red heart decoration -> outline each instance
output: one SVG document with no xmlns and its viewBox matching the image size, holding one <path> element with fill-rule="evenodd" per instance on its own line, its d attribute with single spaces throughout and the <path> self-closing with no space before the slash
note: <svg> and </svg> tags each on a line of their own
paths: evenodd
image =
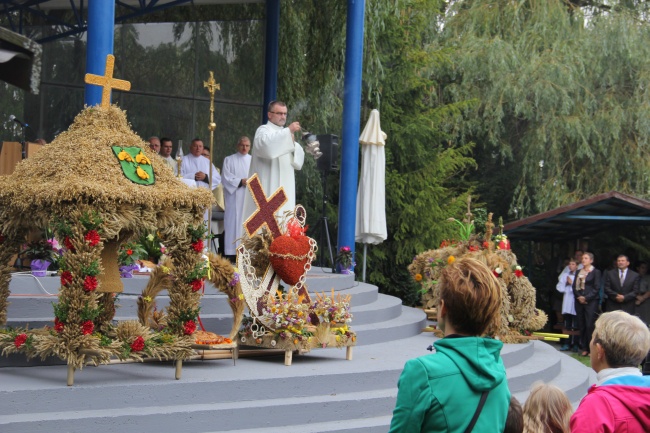
<svg viewBox="0 0 650 433">
<path fill-rule="evenodd" d="M 270 254 L 269 260 L 275 271 L 285 283 L 292 285 L 292 286 L 299 282 L 301 276 L 306 272 L 305 265 L 310 262 L 309 255 L 311 248 L 308 236 L 298 236 L 294 237 L 283 235 L 275 238 L 272 242 L 269 248 Z"/>
</svg>

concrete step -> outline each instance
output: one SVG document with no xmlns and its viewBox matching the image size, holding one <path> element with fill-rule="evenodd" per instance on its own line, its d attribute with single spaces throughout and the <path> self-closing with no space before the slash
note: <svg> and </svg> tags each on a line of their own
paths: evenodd
<svg viewBox="0 0 650 433">
<path fill-rule="evenodd" d="M 362 345 L 373 344 L 392 341 L 410 337 L 418 334 L 426 325 L 426 316 L 422 310 L 401 306 L 402 311 L 400 315 L 393 319 L 385 321 L 366 324 L 356 324 L 353 317 L 352 328 L 357 333 L 357 344 Z"/>
<path fill-rule="evenodd" d="M 282 433 L 325 433 L 329 432 L 344 433 L 385 433 L 389 428 L 392 416 L 383 416 L 368 418 L 349 420 L 344 420 L 288 426 L 282 428 Z M 230 431 L 214 430 L 205 433 L 277 433 L 277 426 L 270 428 L 264 428 L 229 430 Z"/>
<path fill-rule="evenodd" d="M 182 431 L 204 432 L 209 431 L 257 428 L 261 425 L 284 430 L 285 426 L 341 420 L 376 417 L 393 410 L 396 393 L 393 389 L 380 391 L 325 394 L 303 397 L 286 396 L 281 398 L 214 403 L 204 401 L 200 396 L 187 400 L 177 400 L 176 404 L 169 406 L 157 405 L 108 409 L 102 404 L 87 403 L 79 406 L 68 406 L 68 410 L 64 411 L 31 413 L 27 421 L 25 414 L 0 415 L 0 426 L 3 431 L 40 432 L 46 427 L 48 431 L 111 433 L 122 430 L 155 431 L 161 433 L 176 433 L 182 425 Z M 144 400 L 148 400 L 148 393 L 145 389 L 139 396 Z"/>
</svg>

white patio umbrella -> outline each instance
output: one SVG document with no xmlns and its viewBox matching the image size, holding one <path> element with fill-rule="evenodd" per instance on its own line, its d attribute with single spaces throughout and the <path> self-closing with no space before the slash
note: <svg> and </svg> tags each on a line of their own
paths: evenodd
<svg viewBox="0 0 650 433">
<path fill-rule="evenodd" d="M 387 136 L 381 129 L 379 110 L 373 109 L 359 139 L 362 146 L 362 157 L 361 176 L 359 184 L 357 198 L 356 218 L 355 241 L 364 244 L 362 281 L 366 281 L 366 266 L 367 244 L 378 244 L 384 241 L 387 237 L 385 209 L 385 152 L 384 147 Z"/>
</svg>

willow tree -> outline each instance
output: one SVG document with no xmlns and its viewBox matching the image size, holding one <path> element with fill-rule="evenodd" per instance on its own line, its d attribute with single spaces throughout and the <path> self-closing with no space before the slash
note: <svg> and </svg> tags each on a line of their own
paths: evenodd
<svg viewBox="0 0 650 433">
<path fill-rule="evenodd" d="M 650 134 L 650 34 L 643 3 L 627 1 L 601 3 L 560 0 L 532 0 L 518 1 L 477 0 L 455 2 L 447 15 L 441 47 L 453 49 L 453 65 L 441 70 L 447 82 L 443 89 L 445 100 L 452 102 L 476 98 L 479 104 L 458 126 L 458 136 L 478 142 L 479 191 L 490 204 L 509 203 L 511 216 L 519 217 L 546 210 L 602 192 L 617 190 L 643 197 L 648 196 L 650 181 L 648 177 L 648 138 Z"/>
</svg>

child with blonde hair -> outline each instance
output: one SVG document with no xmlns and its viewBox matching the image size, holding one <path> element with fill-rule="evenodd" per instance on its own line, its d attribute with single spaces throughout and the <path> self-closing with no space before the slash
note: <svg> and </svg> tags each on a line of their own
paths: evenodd
<svg viewBox="0 0 650 433">
<path fill-rule="evenodd" d="M 532 385 L 530 394 L 524 405 L 523 411 L 524 427 L 524 433 L 570 433 L 570 420 L 573 410 L 571 403 L 565 393 L 558 387 L 540 382 L 538 382 Z"/>
</svg>

